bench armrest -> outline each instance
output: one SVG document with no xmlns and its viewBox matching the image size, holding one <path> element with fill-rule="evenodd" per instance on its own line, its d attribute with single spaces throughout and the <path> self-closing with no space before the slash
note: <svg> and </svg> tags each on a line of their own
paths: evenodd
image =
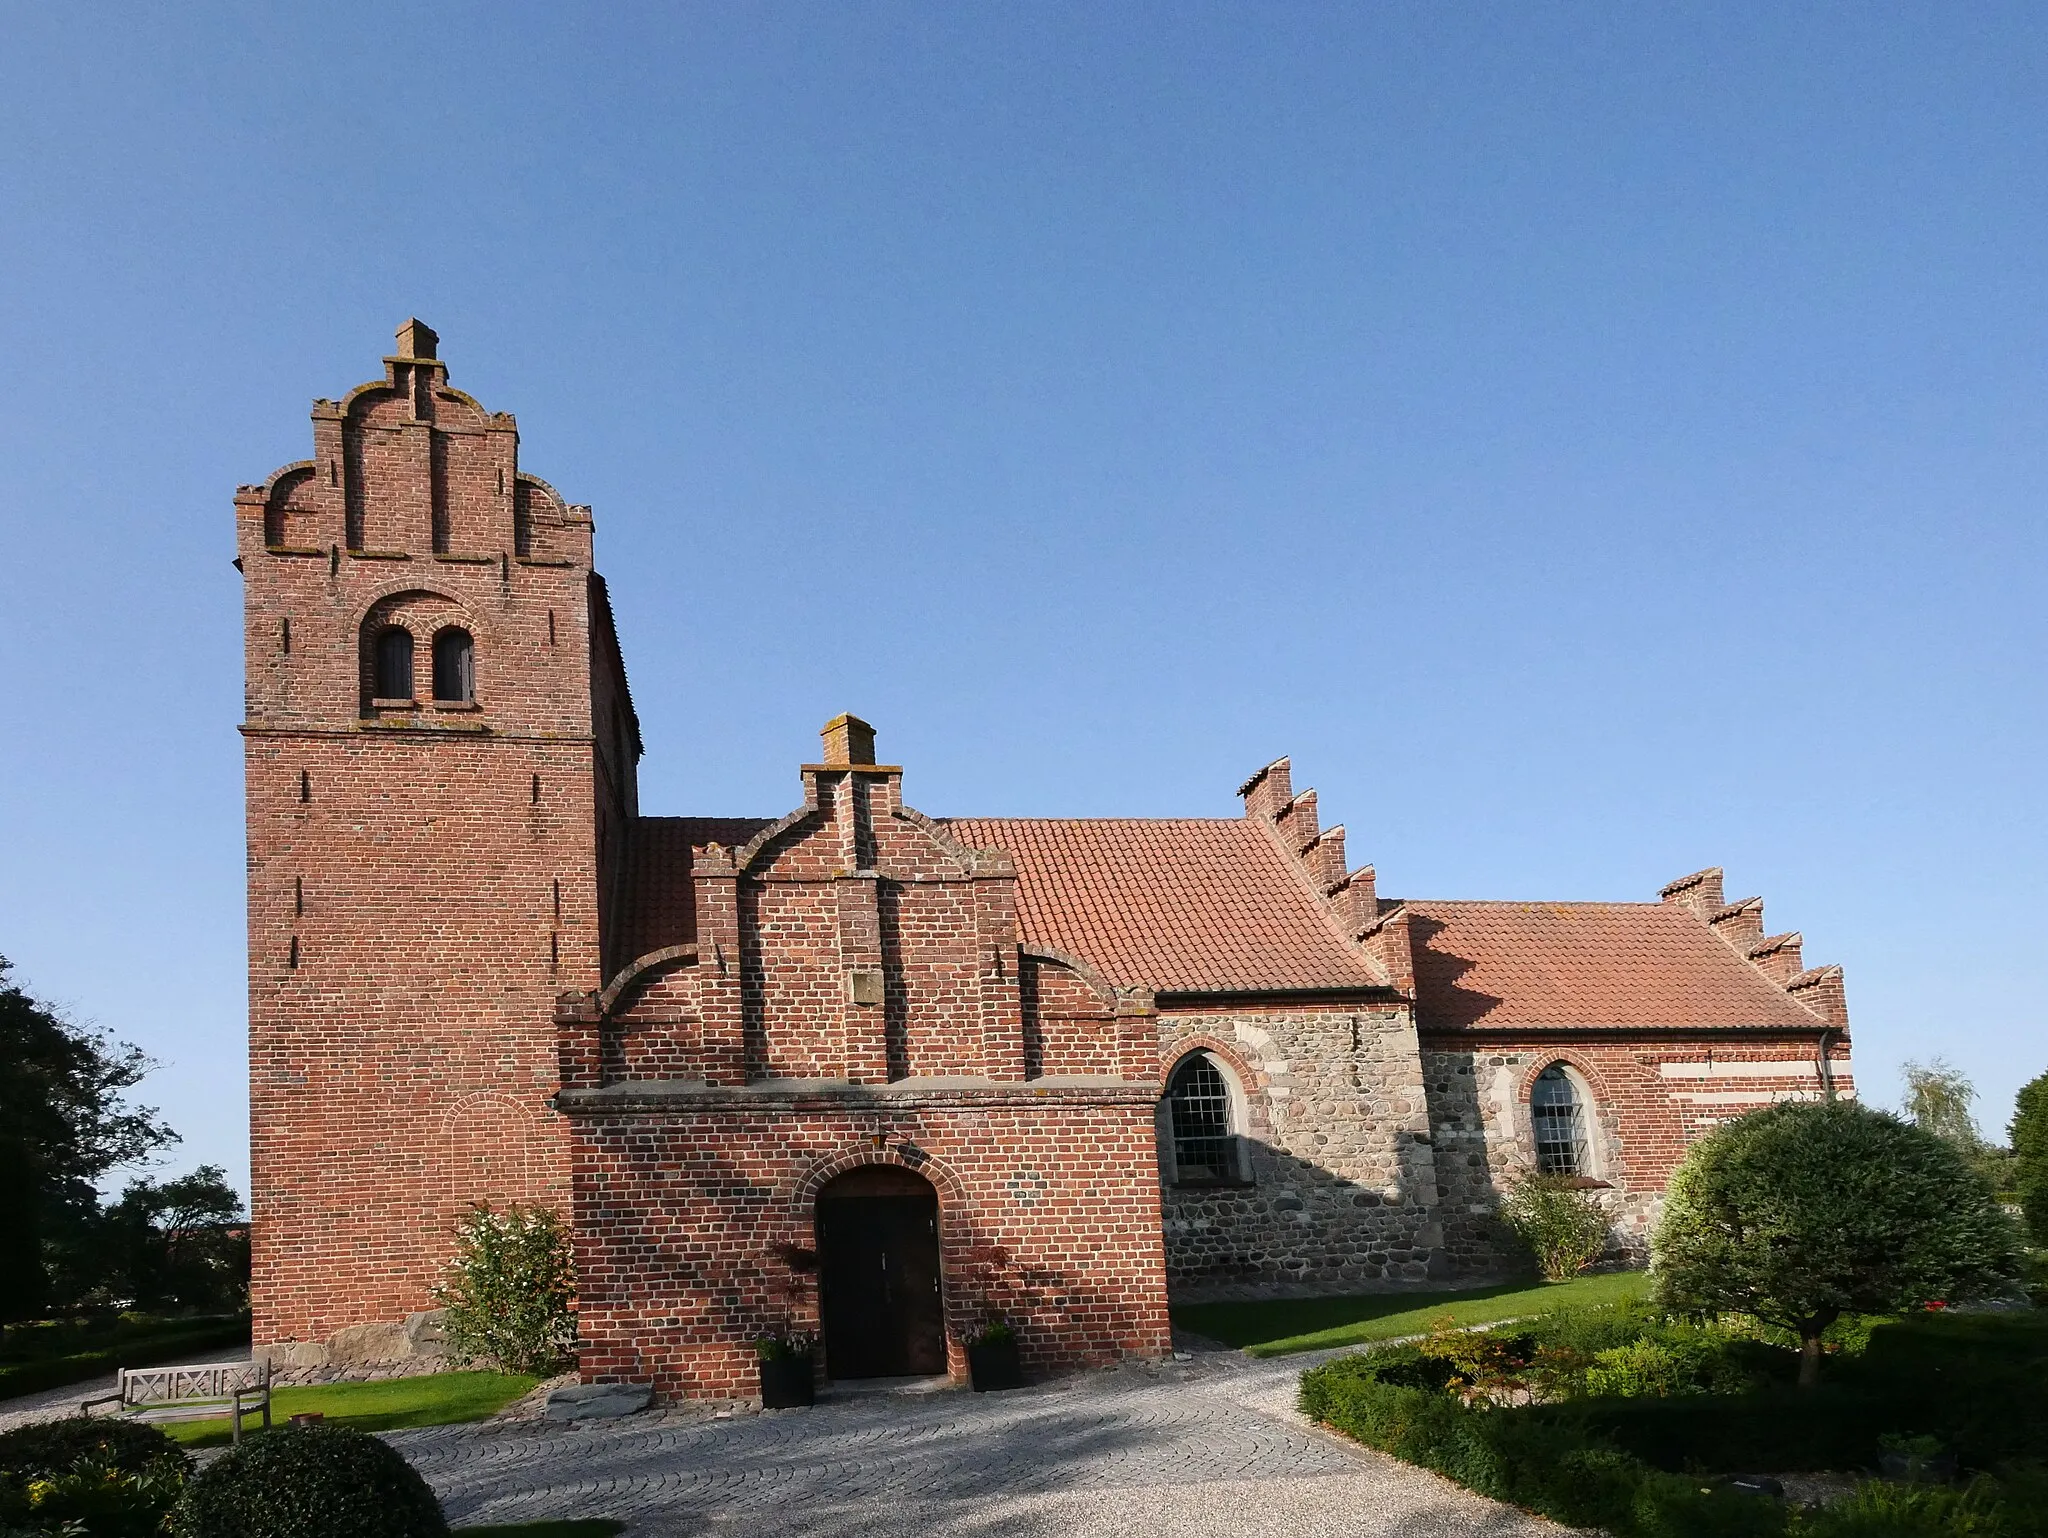
<svg viewBox="0 0 2048 1538">
<path fill-rule="evenodd" d="M 104 1405 L 119 1405 L 123 1403 L 123 1396 L 118 1393 L 110 1395 L 98 1396 L 81 1401 L 78 1407 L 79 1416 L 89 1416 L 93 1408 Z"/>
</svg>

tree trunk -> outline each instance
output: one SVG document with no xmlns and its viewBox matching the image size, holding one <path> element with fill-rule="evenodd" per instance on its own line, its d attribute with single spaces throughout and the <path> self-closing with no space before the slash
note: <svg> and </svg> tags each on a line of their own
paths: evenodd
<svg viewBox="0 0 2048 1538">
<path fill-rule="evenodd" d="M 1815 1387 L 1819 1381 L 1822 1350 L 1820 1330 L 1814 1329 L 1802 1333 L 1800 1360 L 1797 1382 L 1801 1390 Z"/>
</svg>

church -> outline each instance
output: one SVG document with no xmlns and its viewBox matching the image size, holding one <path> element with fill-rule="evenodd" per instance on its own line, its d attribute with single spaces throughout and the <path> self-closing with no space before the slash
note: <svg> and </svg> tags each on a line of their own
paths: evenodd
<svg viewBox="0 0 2048 1538">
<path fill-rule="evenodd" d="M 1756 1105 L 1853 1093 L 1842 970 L 1804 965 L 1798 933 L 1767 933 L 1760 899 L 1728 900 L 1717 868 L 1679 878 L 1640 902 L 1500 902 L 1386 897 L 1282 757 L 1248 774 L 1233 816 L 1037 820 L 919 810 L 868 722 L 840 715 L 747 817 L 649 814 L 638 803 L 640 729 L 605 584 L 594 566 L 592 513 L 520 466 L 516 421 L 453 388 L 433 330 L 410 320 L 376 380 L 312 407 L 312 453 L 234 496 L 244 599 L 254 1340 L 281 1366 L 384 1365 L 433 1352 L 432 1297 L 473 1202 L 546 1204 L 574 1233 L 583 1377 L 652 1384 L 662 1397 L 744 1398 L 756 1392 L 753 1340 L 776 1329 L 817 1331 L 828 1378 L 964 1373 L 966 1340 L 996 1318 L 1016 1328 L 1027 1370 L 1045 1373 L 1169 1352 L 1168 1300 L 1345 1291 L 1483 1277 L 1513 1261 L 1494 1214 L 1500 1195 L 1530 1170 L 1575 1177 L 1611 1210 L 1617 1246 L 1636 1249 L 1689 1139 Z"/>
</svg>

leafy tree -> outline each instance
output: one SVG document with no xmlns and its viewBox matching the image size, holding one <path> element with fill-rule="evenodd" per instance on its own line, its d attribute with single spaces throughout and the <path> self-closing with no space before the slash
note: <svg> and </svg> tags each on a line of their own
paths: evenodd
<svg viewBox="0 0 2048 1538">
<path fill-rule="evenodd" d="M 91 1219 L 98 1205 L 93 1184 L 111 1170 L 177 1139 L 151 1109 L 131 1107 L 122 1096 L 154 1066 L 139 1050 L 69 1021 L 7 980 L 11 965 L 0 957 L 0 1320 L 33 1317 L 50 1301 L 46 1249 L 52 1237 Z"/>
<path fill-rule="evenodd" d="M 2030 1235 L 2037 1244 L 2048 1246 L 2048 1073 L 2044 1073 L 2021 1088 L 2009 1133 L 2015 1169 L 2015 1184 Z"/>
<path fill-rule="evenodd" d="M 567 1229 L 548 1208 L 514 1204 L 500 1211 L 480 1202 L 463 1220 L 457 1232 L 457 1252 L 447 1280 L 434 1294 L 445 1311 L 443 1327 L 451 1352 L 458 1360 L 492 1362 L 505 1371 L 545 1376 L 557 1370 L 570 1355 L 575 1337 L 573 1268 Z"/>
<path fill-rule="evenodd" d="M 1967 1153 L 1974 1153 L 1982 1147 L 1982 1139 L 1971 1108 L 1978 1095 L 1966 1073 L 1938 1057 L 1924 1064 L 1907 1060 L 1901 1067 L 1907 1090 L 1905 1114 L 1914 1125 L 1952 1142 Z"/>
<path fill-rule="evenodd" d="M 240 1196 L 228 1185 L 223 1168 L 205 1164 L 190 1174 L 160 1183 L 143 1177 L 130 1182 L 120 1198 L 104 1210 L 94 1232 L 95 1288 L 108 1301 L 147 1310 L 183 1308 L 233 1310 L 246 1306 L 250 1246 Z"/>
<path fill-rule="evenodd" d="M 1653 1271 L 1661 1303 L 1688 1314 L 1741 1313 L 1795 1333 L 1801 1341 L 1800 1383 L 1809 1386 L 1818 1380 L 1822 1333 L 1845 1313 L 1880 1313 L 2009 1293 L 2021 1271 L 2019 1235 L 1955 1144 L 1882 1111 L 1846 1101 L 1783 1103 L 1747 1114 L 1695 1143 L 1672 1179 L 1662 1220 L 1653 1239 Z"/>
</svg>

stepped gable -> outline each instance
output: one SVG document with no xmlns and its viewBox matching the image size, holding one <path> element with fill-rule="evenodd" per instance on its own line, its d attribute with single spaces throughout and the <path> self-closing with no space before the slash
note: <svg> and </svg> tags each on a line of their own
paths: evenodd
<svg viewBox="0 0 2048 1538">
<path fill-rule="evenodd" d="M 1017 868 L 1020 933 L 1025 944 L 1049 947 L 1084 958 L 1114 983 L 1172 993 L 1335 991 L 1384 988 L 1383 982 L 1344 940 L 1312 892 L 1265 831 L 1252 819 L 1041 819 L 951 818 L 942 821 L 956 839 L 973 848 L 1002 848 Z"/>
<path fill-rule="evenodd" d="M 692 850 L 714 842 L 729 848 L 743 845 L 774 820 L 767 818 L 701 817 L 639 817 L 630 826 L 617 941 L 609 969 L 612 973 L 657 950 L 696 941 L 695 897 L 692 876 Z"/>
<path fill-rule="evenodd" d="M 1711 1029 L 1811 1029 L 1828 1022 L 1786 990 L 1793 977 L 1776 978 L 1743 951 L 1727 941 L 1693 904 L 1669 897 L 1658 903 L 1564 903 L 1408 900 L 1402 905 L 1412 918 L 1418 1029 L 1607 1027 Z M 1825 969 L 1838 982 L 1840 969 Z"/>
</svg>

